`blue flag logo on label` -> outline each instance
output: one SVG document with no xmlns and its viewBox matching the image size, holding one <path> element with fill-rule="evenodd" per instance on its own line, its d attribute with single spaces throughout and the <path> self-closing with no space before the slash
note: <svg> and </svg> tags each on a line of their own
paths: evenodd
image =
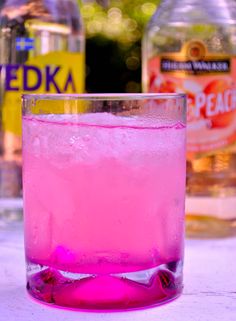
<svg viewBox="0 0 236 321">
<path fill-rule="evenodd" d="M 34 39 L 32 38 L 28 38 L 18 37 L 20 38 L 16 38 L 16 50 L 19 51 L 29 51 L 33 49 L 34 49 Z"/>
</svg>

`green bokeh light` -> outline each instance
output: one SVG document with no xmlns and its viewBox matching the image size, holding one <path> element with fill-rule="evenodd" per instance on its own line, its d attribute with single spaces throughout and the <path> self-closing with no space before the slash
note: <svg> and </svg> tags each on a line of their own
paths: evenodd
<svg viewBox="0 0 236 321">
<path fill-rule="evenodd" d="M 104 8 L 95 1 L 86 2 L 81 5 L 81 11 L 85 24 L 87 38 L 99 35 L 121 42 L 128 43 L 132 43 L 141 38 L 143 28 L 154 12 L 159 1 L 153 0 L 146 1 L 142 0 L 132 0 L 134 1 L 126 0 L 111 0 L 108 7 Z"/>
<path fill-rule="evenodd" d="M 80 8 L 86 31 L 87 47 L 87 60 L 86 58 L 87 72 L 86 86 L 88 92 L 141 92 L 141 41 L 145 25 L 156 10 L 159 0 L 107 0 L 108 5 L 105 8 L 93 0 L 80 3 Z"/>
</svg>

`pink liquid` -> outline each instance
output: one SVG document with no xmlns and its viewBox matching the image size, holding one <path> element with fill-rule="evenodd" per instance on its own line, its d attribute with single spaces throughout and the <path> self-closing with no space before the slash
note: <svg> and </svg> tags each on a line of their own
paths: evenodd
<svg viewBox="0 0 236 321">
<path fill-rule="evenodd" d="M 179 295 L 182 289 L 182 270 L 184 223 L 185 150 L 185 127 L 181 124 L 149 126 L 135 119 L 117 117 L 107 114 L 89 114 L 80 116 L 68 115 L 63 118 L 59 116 L 36 116 L 23 119 L 24 172 L 25 236 L 26 255 L 28 267 L 28 290 L 34 297 L 48 303 L 75 308 L 108 309 L 125 309 L 157 304 L 171 299 Z"/>
</svg>

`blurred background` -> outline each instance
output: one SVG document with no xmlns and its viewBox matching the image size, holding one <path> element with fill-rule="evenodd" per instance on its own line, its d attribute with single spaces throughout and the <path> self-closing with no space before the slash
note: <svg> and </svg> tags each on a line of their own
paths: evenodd
<svg viewBox="0 0 236 321">
<path fill-rule="evenodd" d="M 160 0 L 82 0 L 78 0 L 86 31 L 86 88 L 87 92 L 141 92 L 141 43 L 144 27 L 154 12 Z"/>
</svg>

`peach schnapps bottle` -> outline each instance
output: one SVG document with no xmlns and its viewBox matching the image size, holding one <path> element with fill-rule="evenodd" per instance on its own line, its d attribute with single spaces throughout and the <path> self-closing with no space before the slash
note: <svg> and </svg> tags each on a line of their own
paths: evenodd
<svg viewBox="0 0 236 321">
<path fill-rule="evenodd" d="M 150 92 L 185 92 L 188 98 L 187 107 L 188 116 L 187 137 L 187 187 L 186 210 L 187 234 L 191 236 L 208 237 L 235 235 L 236 231 L 236 2 L 232 0 L 163 0 L 151 20 L 146 29 L 143 41 L 143 90 Z"/>
</svg>

